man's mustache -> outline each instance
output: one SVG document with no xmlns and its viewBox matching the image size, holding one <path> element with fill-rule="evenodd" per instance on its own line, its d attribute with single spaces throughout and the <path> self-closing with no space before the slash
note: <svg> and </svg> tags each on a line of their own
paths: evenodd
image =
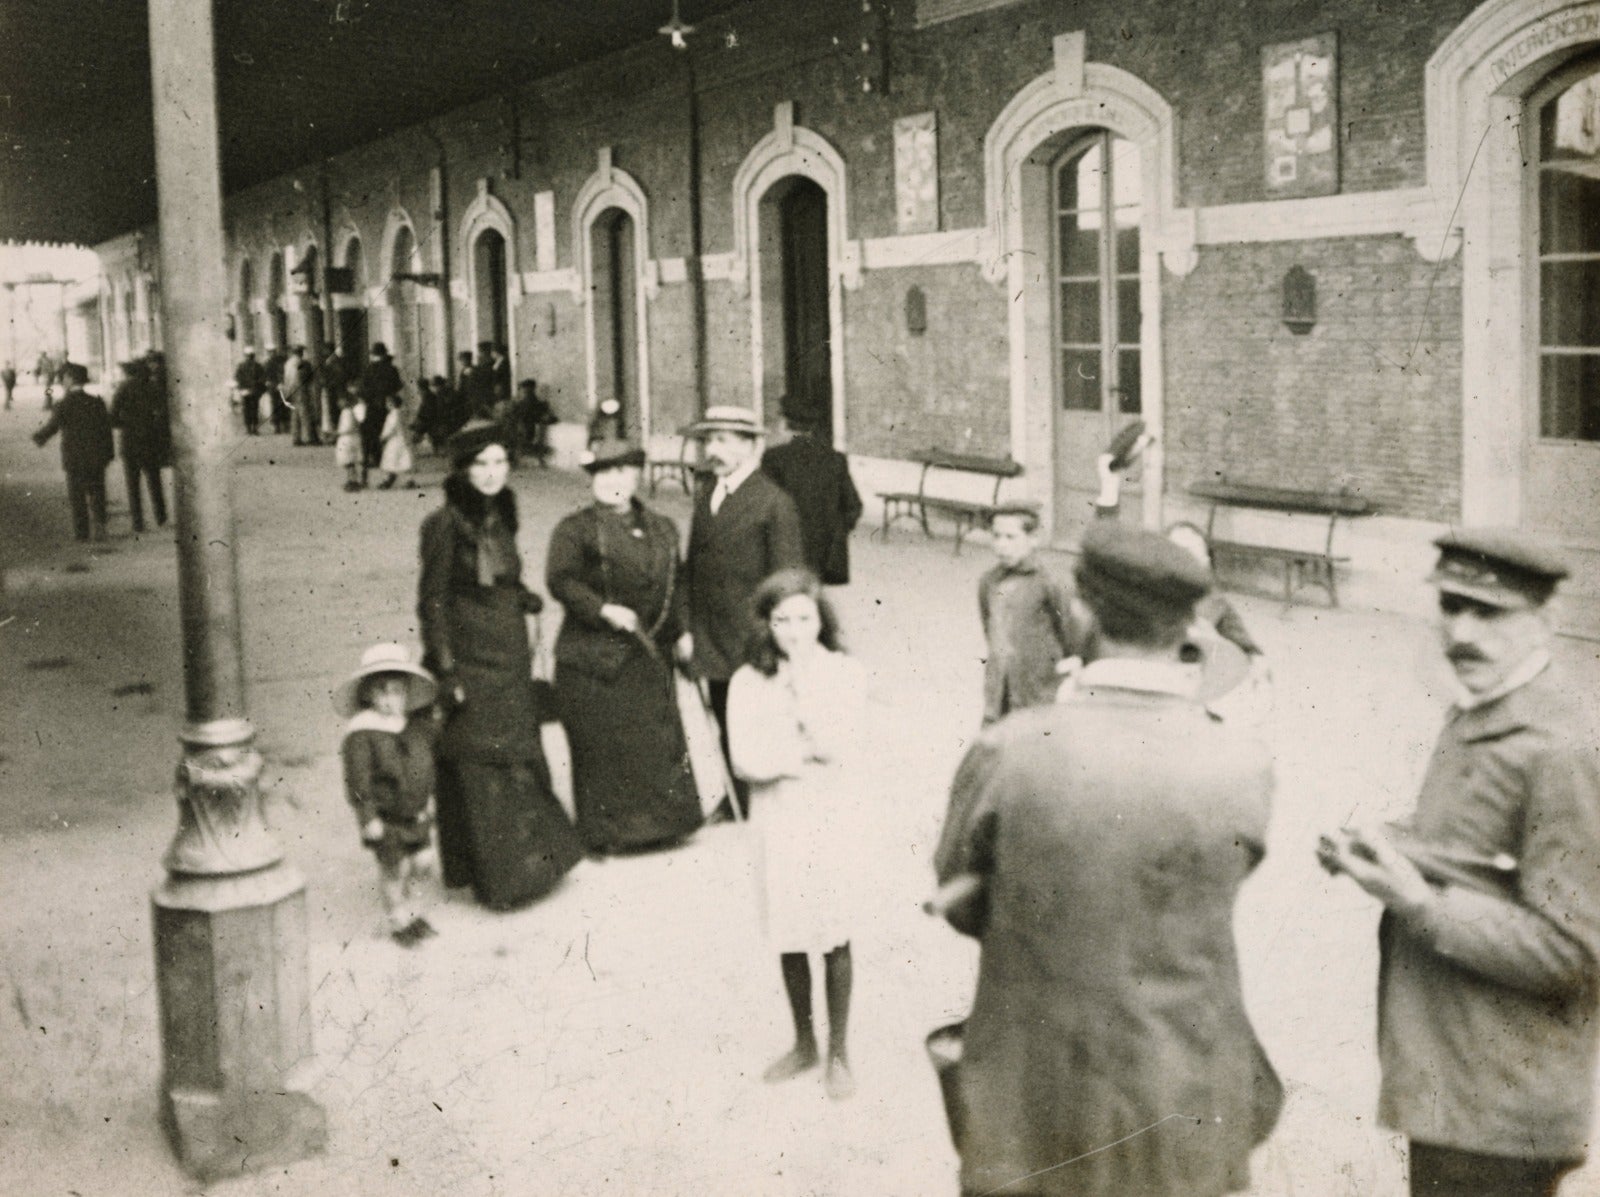
<svg viewBox="0 0 1600 1197">
<path fill-rule="evenodd" d="M 1483 653 L 1471 645 L 1451 646 L 1446 652 L 1447 660 L 1452 663 L 1464 663 L 1468 662 L 1481 663 L 1488 661 Z"/>
</svg>

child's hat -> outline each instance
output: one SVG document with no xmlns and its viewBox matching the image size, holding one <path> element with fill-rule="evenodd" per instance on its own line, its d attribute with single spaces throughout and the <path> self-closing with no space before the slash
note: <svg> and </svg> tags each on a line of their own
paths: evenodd
<svg viewBox="0 0 1600 1197">
<path fill-rule="evenodd" d="M 427 670 L 412 662 L 406 648 L 393 642 L 374 645 L 364 652 L 359 667 L 333 692 L 333 704 L 338 713 L 347 718 L 353 716 L 359 708 L 359 693 L 362 682 L 369 677 L 382 674 L 404 675 L 408 685 L 407 712 L 414 712 L 430 705 L 436 697 L 436 681 Z"/>
</svg>

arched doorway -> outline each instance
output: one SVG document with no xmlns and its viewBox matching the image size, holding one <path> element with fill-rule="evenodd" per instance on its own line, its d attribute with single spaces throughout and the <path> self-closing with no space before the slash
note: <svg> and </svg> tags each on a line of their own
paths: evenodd
<svg viewBox="0 0 1600 1197">
<path fill-rule="evenodd" d="M 287 307 L 287 280 L 282 252 L 274 252 L 270 259 L 267 301 L 268 332 L 271 348 L 287 351 L 289 342 L 289 325 Z"/>
<path fill-rule="evenodd" d="M 1053 334 L 1058 353 L 1054 361 L 1055 504 L 1057 515 L 1082 511 L 1097 479 L 1095 459 L 1119 427 L 1142 414 L 1140 265 L 1141 175 L 1138 148 L 1104 128 L 1072 131 L 1056 140 L 1065 146 L 1049 165 L 1052 220 Z"/>
<path fill-rule="evenodd" d="M 339 297 L 336 305 L 340 349 L 347 357 L 360 361 L 366 358 L 369 345 L 368 316 L 366 308 L 366 276 L 362 245 L 359 237 L 352 237 L 344 244 L 343 267 L 347 271 L 350 284 L 349 293 Z"/>
<path fill-rule="evenodd" d="M 593 306 L 595 399 L 597 403 L 613 397 L 619 403 L 625 430 L 634 437 L 642 435 L 642 421 L 638 351 L 638 286 L 635 239 L 637 235 L 633 218 L 620 208 L 608 208 L 590 224 L 590 301 Z"/>
<path fill-rule="evenodd" d="M 768 400 L 764 414 L 770 426 L 781 416 L 791 415 L 807 420 L 820 438 L 831 441 L 833 428 L 832 353 L 829 256 L 828 195 L 818 183 L 800 175 L 780 179 L 762 197 L 759 210 L 759 244 L 764 356 L 763 393 Z"/>
<path fill-rule="evenodd" d="M 505 237 L 496 229 L 489 228 L 482 231 L 473 243 L 472 262 L 474 289 L 475 340 L 481 343 L 486 341 L 509 346 L 509 311 L 507 287 L 507 249 Z"/>
<path fill-rule="evenodd" d="M 299 319 L 297 327 L 299 338 L 307 346 L 312 362 L 320 364 L 328 350 L 326 339 L 327 335 L 321 303 L 322 289 L 326 282 L 322 277 L 318 248 L 315 243 L 309 243 L 301 254 L 293 272 L 296 277 L 297 307 Z"/>
<path fill-rule="evenodd" d="M 1600 53 L 1591 53 L 1549 74 L 1527 97 L 1523 156 L 1528 170 L 1525 228 L 1528 260 L 1539 263 L 1538 279 L 1530 281 L 1525 329 L 1529 352 L 1523 486 L 1524 523 L 1591 542 L 1600 541 L 1600 382 Z"/>
</svg>

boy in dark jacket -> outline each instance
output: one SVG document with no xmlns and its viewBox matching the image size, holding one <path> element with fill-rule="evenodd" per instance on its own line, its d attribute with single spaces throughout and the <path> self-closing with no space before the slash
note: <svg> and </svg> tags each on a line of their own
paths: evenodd
<svg viewBox="0 0 1600 1197">
<path fill-rule="evenodd" d="M 1064 661 L 1083 654 L 1086 634 L 1071 610 L 1070 591 L 1050 575 L 1037 556 L 1038 511 L 1029 505 L 999 507 L 992 520 L 991 531 L 997 564 L 979 580 L 980 617 L 988 646 L 984 685 L 984 724 L 991 724 L 1012 711 L 1025 707 L 1050 704 L 1055 700 Z"/>
<path fill-rule="evenodd" d="M 381 643 L 365 651 L 359 668 L 335 693 L 335 709 L 347 718 L 341 749 L 347 797 L 355 811 L 363 844 L 375 854 L 379 865 L 381 889 L 391 938 L 407 948 L 436 932 L 413 904 L 412 881 L 432 869 L 432 801 L 434 790 L 433 723 L 429 711 L 437 689 L 431 673 L 412 663 L 402 645 Z"/>
<path fill-rule="evenodd" d="M 88 372 L 81 366 L 71 364 L 66 375 L 67 394 L 53 406 L 51 417 L 32 437 L 40 447 L 59 432 L 61 436 L 61 452 L 76 540 L 106 540 L 106 506 L 105 471 L 115 455 L 111 420 L 103 400 L 84 390 Z"/>
</svg>

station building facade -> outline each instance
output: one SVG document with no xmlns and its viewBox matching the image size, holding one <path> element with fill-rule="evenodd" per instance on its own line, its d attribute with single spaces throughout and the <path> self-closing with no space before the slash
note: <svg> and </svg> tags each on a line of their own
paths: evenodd
<svg viewBox="0 0 1600 1197">
<path fill-rule="evenodd" d="M 1369 498 L 1380 514 L 1350 530 L 1356 561 L 1404 560 L 1414 578 L 1421 539 L 1453 521 L 1517 524 L 1600 550 L 1600 3 L 1569 0 L 1219 1 L 1178 6 L 1159 0 L 816 0 L 798 5 L 753 3 L 695 29 L 684 52 L 660 39 L 438 118 L 225 199 L 234 345 L 385 341 L 407 378 L 449 372 L 450 353 L 490 339 L 508 345 L 515 378 L 534 377 L 562 420 L 557 445 L 574 453 L 595 404 L 615 396 L 632 431 L 650 440 L 675 432 L 706 402 L 751 404 L 775 427 L 784 406 L 817 419 L 869 487 L 914 481 L 913 455 L 927 448 L 1015 458 L 1058 541 L 1074 540 L 1094 485 L 1093 456 L 1117 427 L 1138 416 L 1159 435 L 1134 507 L 1152 525 L 1195 512 L 1188 487 L 1206 479 L 1339 490 Z M 150 230 L 106 246 L 108 347 L 153 339 L 129 324 L 153 319 Z M 320 294 L 324 266 L 336 267 L 337 294 Z"/>
</svg>

